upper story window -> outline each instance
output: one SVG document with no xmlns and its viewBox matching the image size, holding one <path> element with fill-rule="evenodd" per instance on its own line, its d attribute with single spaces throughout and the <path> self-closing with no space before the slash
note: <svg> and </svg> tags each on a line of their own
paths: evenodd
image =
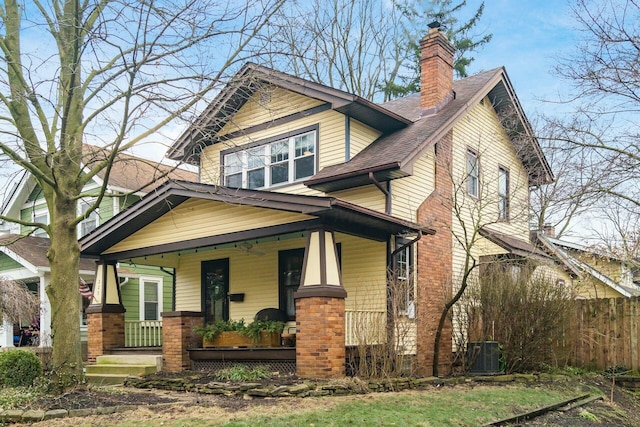
<svg viewBox="0 0 640 427">
<path fill-rule="evenodd" d="M 87 234 L 96 228 L 99 224 L 99 213 L 95 210 L 92 212 L 78 224 L 78 230 L 79 238 Z M 80 216 L 85 215 L 88 210 L 93 203 L 95 203 L 95 199 L 84 199 L 79 202 L 78 207 L 78 212 Z"/>
<path fill-rule="evenodd" d="M 49 224 L 49 215 L 48 210 L 44 209 L 45 210 L 38 210 L 33 213 L 32 221 L 35 223 Z M 31 235 L 35 237 L 41 237 L 48 238 L 48 234 L 44 229 L 40 228 L 36 228 Z"/>
<path fill-rule="evenodd" d="M 503 167 L 499 167 L 498 176 L 498 219 L 503 220 L 509 220 L 509 171 Z"/>
<path fill-rule="evenodd" d="M 479 159 L 477 153 L 471 150 L 467 150 L 466 161 L 467 183 L 467 191 L 470 195 L 475 197 L 479 197 Z"/>
<path fill-rule="evenodd" d="M 297 134 L 293 136 L 278 138 L 244 150 L 235 150 L 223 154 L 224 185 L 230 187 L 255 189 L 271 187 L 297 181 L 314 175 L 316 170 L 317 134 L 314 130 L 309 132 Z"/>
</svg>

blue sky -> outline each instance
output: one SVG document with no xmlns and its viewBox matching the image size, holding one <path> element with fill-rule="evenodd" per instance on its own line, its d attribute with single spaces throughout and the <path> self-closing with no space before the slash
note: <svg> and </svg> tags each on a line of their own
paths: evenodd
<svg viewBox="0 0 640 427">
<path fill-rule="evenodd" d="M 572 16 L 569 1 L 561 0 L 485 0 L 485 10 L 477 29 L 493 33 L 492 41 L 474 55 L 475 59 L 469 69 L 470 74 L 504 65 L 523 107 L 530 119 L 538 112 L 544 112 L 550 109 L 556 110 L 560 108 L 542 100 L 558 100 L 558 94 L 565 92 L 566 82 L 553 75 L 553 66 L 557 59 L 573 51 L 580 34 L 575 28 L 577 24 Z M 475 10 L 482 0 L 467 0 L 468 10 Z"/>
</svg>

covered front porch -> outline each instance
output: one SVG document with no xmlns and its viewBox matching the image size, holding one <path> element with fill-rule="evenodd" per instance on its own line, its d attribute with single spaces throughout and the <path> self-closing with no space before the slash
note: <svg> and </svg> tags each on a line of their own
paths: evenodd
<svg viewBox="0 0 640 427">
<path fill-rule="evenodd" d="M 88 310 L 90 358 L 103 353 L 110 347 L 123 346 L 123 309 L 118 291 L 117 262 L 175 268 L 174 310 L 162 314 L 163 369 L 170 371 L 188 369 L 217 360 L 241 359 L 262 360 L 294 360 L 297 375 L 309 377 L 344 376 L 345 348 L 362 340 L 356 335 L 364 329 L 374 330 L 382 338 L 386 323 L 386 301 L 387 273 L 394 237 L 400 235 L 416 239 L 431 231 L 408 222 L 332 198 L 293 195 L 247 190 L 238 190 L 191 183 L 169 183 L 81 240 L 84 255 L 99 258 L 99 264 L 93 301 Z M 277 308 L 285 315 L 286 329 L 296 331 L 296 347 L 277 349 L 230 349 L 204 350 L 194 328 L 219 319 L 252 321 L 257 313 L 264 308 Z"/>
</svg>

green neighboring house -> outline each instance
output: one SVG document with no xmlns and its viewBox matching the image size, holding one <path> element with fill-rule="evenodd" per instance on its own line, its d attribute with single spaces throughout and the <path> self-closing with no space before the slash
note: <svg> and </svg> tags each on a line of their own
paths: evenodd
<svg viewBox="0 0 640 427">
<path fill-rule="evenodd" d="M 173 310 L 174 269 L 119 263 L 118 270 L 122 298 L 126 311 L 125 318 L 126 328 L 125 333 L 127 347 L 152 347 L 161 345 L 162 312 Z M 22 281 L 35 293 L 40 296 L 41 304 L 39 347 L 51 347 L 50 308 L 45 289 L 50 279 L 50 270 L 46 254 L 50 242 L 45 231 L 5 221 L 0 223 L 0 276 L 8 279 Z M 78 225 L 78 238 L 88 234 L 108 219 L 127 208 L 159 185 L 170 179 L 197 181 L 197 173 L 158 164 L 149 160 L 122 154 L 113 166 L 100 207 Z M 49 223 L 49 216 L 43 196 L 32 175 L 25 172 L 12 189 L 2 208 L 3 216 L 18 218 L 23 221 Z M 20 329 L 28 327 L 35 319 L 21 319 L 19 324 L 3 323 L 0 332 L 0 347 L 10 347 L 16 345 L 25 345 L 25 340 L 20 340 Z M 78 212 L 82 213 L 95 201 L 95 197 L 103 184 L 103 175 L 99 175 L 83 189 L 87 196 L 78 203 Z M 80 276 L 91 290 L 95 274 L 95 261 L 88 259 L 80 259 Z M 87 169 L 94 162 L 104 158 L 109 152 L 98 147 L 84 145 L 84 162 Z M 87 288 L 81 294 L 79 285 L 78 299 L 82 299 L 83 309 L 89 305 L 91 296 Z M 81 329 L 83 345 L 87 342 L 86 318 L 82 312 Z"/>
</svg>

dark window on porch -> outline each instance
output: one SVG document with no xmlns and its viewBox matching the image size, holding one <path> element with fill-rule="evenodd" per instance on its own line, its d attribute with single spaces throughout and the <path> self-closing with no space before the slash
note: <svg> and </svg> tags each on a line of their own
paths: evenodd
<svg viewBox="0 0 640 427">
<path fill-rule="evenodd" d="M 228 298 L 229 282 L 229 258 L 202 262 L 202 292 L 203 300 L 202 305 L 205 319 L 205 323 L 213 323 L 217 320 L 229 320 L 229 302 Z"/>
<path fill-rule="evenodd" d="M 396 250 L 401 249 L 395 254 L 393 276 L 394 282 L 392 287 L 393 293 L 393 300 L 397 310 L 397 314 L 405 315 L 413 318 L 415 314 L 414 301 L 414 246 L 411 245 L 401 248 L 410 241 L 403 238 L 396 238 Z"/>
<path fill-rule="evenodd" d="M 303 247 L 298 249 L 279 251 L 279 308 L 286 313 L 288 320 L 295 320 L 295 301 L 293 295 L 297 290 L 300 285 L 305 249 Z"/>
<path fill-rule="evenodd" d="M 279 308 L 286 313 L 288 320 L 295 320 L 295 301 L 293 295 L 298 289 L 300 285 L 305 249 L 301 248 L 298 249 L 279 251 Z M 341 261 L 341 243 L 337 243 L 336 248 L 338 259 L 338 264 L 341 271 Z"/>
</svg>

